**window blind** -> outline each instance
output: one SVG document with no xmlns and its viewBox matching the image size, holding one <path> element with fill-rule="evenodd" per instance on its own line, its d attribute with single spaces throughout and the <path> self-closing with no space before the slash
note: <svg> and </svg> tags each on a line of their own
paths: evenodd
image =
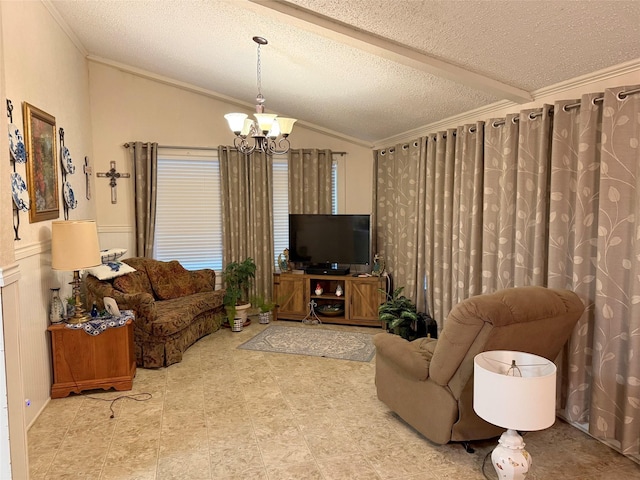
<svg viewBox="0 0 640 480">
<path fill-rule="evenodd" d="M 158 156 L 157 200 L 154 258 L 165 261 L 178 260 L 187 269 L 211 268 L 218 271 L 222 270 L 222 216 L 220 174 L 220 167 L 216 150 L 159 149 Z"/>
<path fill-rule="evenodd" d="M 286 155 L 277 155 L 273 157 L 273 205 L 274 251 L 274 265 L 277 265 L 277 258 L 289 244 L 288 225 L 289 204 L 288 193 L 288 163 Z"/>
</svg>

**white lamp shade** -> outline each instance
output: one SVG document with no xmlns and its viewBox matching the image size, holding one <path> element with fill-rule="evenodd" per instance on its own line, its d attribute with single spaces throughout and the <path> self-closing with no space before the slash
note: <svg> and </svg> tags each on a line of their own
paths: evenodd
<svg viewBox="0 0 640 480">
<path fill-rule="evenodd" d="M 245 120 L 248 116 L 248 115 L 241 113 L 229 113 L 224 116 L 228 123 L 229 127 L 235 134 L 239 134 L 243 129 L 244 124 Z"/>
<path fill-rule="evenodd" d="M 265 135 L 270 130 L 273 123 L 277 116 L 278 115 L 272 114 L 256 113 L 254 115 L 258 122 L 259 127 L 260 131 L 262 131 Z"/>
<path fill-rule="evenodd" d="M 251 131 L 252 126 L 254 125 L 254 121 L 250 119 L 247 116 L 244 121 L 242 129 L 240 133 L 240 135 L 245 137 L 248 136 Z"/>
<path fill-rule="evenodd" d="M 533 431 L 545 429 L 552 425 L 555 419 L 556 365 L 543 357 L 523 352 L 503 351 L 489 351 L 478 354 L 474 359 L 474 396 L 473 407 L 478 416 L 495 425 L 508 429 L 524 431 Z M 514 376 L 510 369 L 513 359 L 523 376 Z"/>
<path fill-rule="evenodd" d="M 269 132 L 267 136 L 273 139 L 275 139 L 280 133 L 279 120 L 281 119 L 277 118 L 276 118 L 273 123 Z"/>
<path fill-rule="evenodd" d="M 280 131 L 283 135 L 289 135 L 292 131 L 294 124 L 297 120 L 292 118 L 288 118 L 278 117 L 277 121 L 279 125 Z"/>
<path fill-rule="evenodd" d="M 96 266 L 101 264 L 101 260 L 96 221 L 54 221 L 52 224 L 52 237 L 51 241 L 52 255 L 52 268 L 58 270 L 74 271 Z"/>
</svg>

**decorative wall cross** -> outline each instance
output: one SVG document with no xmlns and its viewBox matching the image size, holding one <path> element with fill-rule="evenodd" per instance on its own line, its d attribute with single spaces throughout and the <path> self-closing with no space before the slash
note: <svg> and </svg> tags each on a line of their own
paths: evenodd
<svg viewBox="0 0 640 480">
<path fill-rule="evenodd" d="M 90 182 L 90 176 L 92 173 L 92 168 L 88 163 L 88 158 L 89 157 L 85 156 L 83 168 L 84 173 L 86 177 L 86 197 L 89 201 L 91 199 Z"/>
<path fill-rule="evenodd" d="M 117 194 L 116 190 L 118 178 L 130 178 L 130 173 L 120 173 L 116 171 L 116 162 L 111 160 L 110 165 L 110 171 L 103 173 L 96 173 L 97 177 L 106 178 L 104 177 L 110 178 L 111 194 L 111 203 L 116 205 L 117 201 Z"/>
</svg>

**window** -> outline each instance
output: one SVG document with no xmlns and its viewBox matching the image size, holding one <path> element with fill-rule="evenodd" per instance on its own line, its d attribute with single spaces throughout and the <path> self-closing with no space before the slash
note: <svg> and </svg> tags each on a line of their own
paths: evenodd
<svg viewBox="0 0 640 480">
<path fill-rule="evenodd" d="M 197 150 L 160 148 L 158 154 L 157 200 L 154 258 L 165 261 L 178 260 L 188 270 L 211 268 L 218 271 L 222 271 L 223 244 L 222 225 L 222 199 L 220 179 L 220 168 L 217 151 L 208 149 Z M 288 187 L 288 164 L 286 155 L 275 155 L 273 159 L 273 207 L 274 265 L 277 265 L 277 258 L 288 245 L 288 218 L 289 210 Z M 338 213 L 337 196 L 338 169 L 335 158 L 332 164 L 332 214 Z"/>
<path fill-rule="evenodd" d="M 211 268 L 218 271 L 222 270 L 222 215 L 220 173 L 217 150 L 159 149 L 158 162 L 156 223 L 154 254 L 155 259 L 166 261 L 177 259 L 188 270 Z"/>
<path fill-rule="evenodd" d="M 274 265 L 277 265 L 277 258 L 288 246 L 288 215 L 289 211 L 288 190 L 288 164 L 286 155 L 273 156 L 273 213 L 274 245 Z"/>
</svg>

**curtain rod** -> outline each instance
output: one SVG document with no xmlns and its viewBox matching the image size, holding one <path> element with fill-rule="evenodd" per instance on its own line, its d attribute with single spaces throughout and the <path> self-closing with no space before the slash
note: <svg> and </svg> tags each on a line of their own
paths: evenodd
<svg viewBox="0 0 640 480">
<path fill-rule="evenodd" d="M 617 98 L 620 100 L 624 100 L 627 96 L 635 94 L 640 92 L 640 88 L 637 88 L 625 91 L 622 91 L 617 94 Z M 578 108 L 581 106 L 581 102 L 575 102 L 577 103 L 569 104 L 562 107 L 565 112 L 572 109 Z M 505 124 L 506 120 L 499 120 L 492 123 L 492 127 L 497 127 Z M 604 100 L 604 96 L 600 96 L 593 99 L 592 101 L 594 104 L 602 102 Z M 540 112 L 530 114 L 530 118 L 532 119 L 543 114 Z M 513 120 L 514 122 L 519 121 L 518 117 L 514 117 Z M 552 106 L 548 112 L 553 113 L 553 107 Z"/>
<path fill-rule="evenodd" d="M 217 147 L 213 147 L 191 146 L 186 146 L 164 145 L 158 145 L 158 148 L 177 149 L 201 150 L 217 150 Z M 347 152 L 343 151 L 332 151 L 332 154 L 339 155 L 347 155 Z M 131 144 L 127 142 L 122 145 L 126 148 L 129 148 Z M 312 150 L 310 149 L 303 149 L 303 151 Z"/>
</svg>

